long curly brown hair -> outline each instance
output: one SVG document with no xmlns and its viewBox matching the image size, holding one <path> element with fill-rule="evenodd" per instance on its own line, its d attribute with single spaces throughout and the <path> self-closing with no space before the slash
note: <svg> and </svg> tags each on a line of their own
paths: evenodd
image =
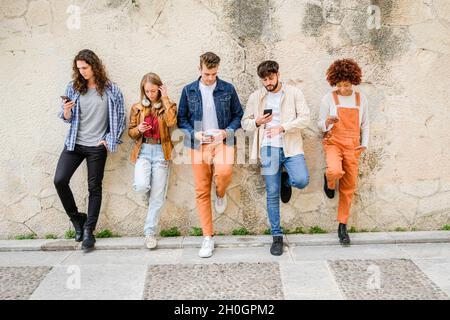
<svg viewBox="0 0 450 320">
<path fill-rule="evenodd" d="M 336 60 L 328 69 L 326 73 L 327 77 L 327 80 L 331 86 L 336 86 L 340 82 L 344 81 L 348 81 L 354 85 L 359 85 L 361 82 L 362 74 L 362 70 L 354 60 L 350 59 L 343 59 L 339 60 Z"/>
<path fill-rule="evenodd" d="M 73 74 L 72 76 L 74 89 L 79 92 L 83 95 L 87 93 L 88 89 L 87 85 L 88 81 L 81 75 L 77 67 L 77 61 L 84 61 L 92 67 L 98 92 L 102 97 L 106 88 L 110 82 L 107 75 L 105 68 L 102 62 L 98 56 L 92 51 L 88 49 L 84 49 L 79 52 L 75 57 L 73 61 Z"/>
</svg>

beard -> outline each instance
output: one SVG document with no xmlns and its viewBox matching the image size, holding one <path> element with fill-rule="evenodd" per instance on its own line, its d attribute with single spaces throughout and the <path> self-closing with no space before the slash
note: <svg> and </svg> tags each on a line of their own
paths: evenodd
<svg viewBox="0 0 450 320">
<path fill-rule="evenodd" d="M 274 85 L 270 85 L 266 86 L 265 87 L 268 92 L 273 92 L 278 87 L 279 83 L 279 81 L 276 81 L 278 82 Z"/>
</svg>

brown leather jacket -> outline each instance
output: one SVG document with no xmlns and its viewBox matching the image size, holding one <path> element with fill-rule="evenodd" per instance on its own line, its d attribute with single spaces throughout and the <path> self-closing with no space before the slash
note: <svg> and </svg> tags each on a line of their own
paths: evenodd
<svg viewBox="0 0 450 320">
<path fill-rule="evenodd" d="M 170 101 L 168 97 L 164 97 L 161 99 L 162 107 L 157 110 L 158 122 L 160 132 L 161 142 L 165 160 L 170 160 L 172 152 L 173 146 L 171 139 L 169 128 L 175 126 L 177 122 L 177 114 L 176 103 Z M 145 117 L 150 113 L 152 107 L 145 107 L 140 103 L 138 103 L 133 105 L 131 109 L 130 120 L 128 131 L 128 135 L 135 141 L 135 145 L 131 153 L 130 161 L 135 164 L 141 148 L 143 135 L 143 134 L 139 132 L 137 126 L 144 121 Z"/>
</svg>

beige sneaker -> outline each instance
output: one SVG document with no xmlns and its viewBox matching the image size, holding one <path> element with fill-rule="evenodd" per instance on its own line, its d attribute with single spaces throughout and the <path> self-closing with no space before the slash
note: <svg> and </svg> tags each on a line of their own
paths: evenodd
<svg viewBox="0 0 450 320">
<path fill-rule="evenodd" d="M 149 235 L 145 237 L 145 244 L 146 248 L 151 249 L 152 249 L 156 248 L 157 244 L 157 240 L 155 236 L 153 235 Z"/>
</svg>

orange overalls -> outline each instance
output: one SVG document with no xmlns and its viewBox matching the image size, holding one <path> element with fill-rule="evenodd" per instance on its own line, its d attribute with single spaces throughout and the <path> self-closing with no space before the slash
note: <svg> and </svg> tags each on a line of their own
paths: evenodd
<svg viewBox="0 0 450 320">
<path fill-rule="evenodd" d="M 336 189 L 336 180 L 339 180 L 339 197 L 338 214 L 337 219 L 340 223 L 347 224 L 349 216 L 351 204 L 356 187 L 357 181 L 359 156 L 362 152 L 354 150 L 360 145 L 360 127 L 359 122 L 360 94 L 355 92 L 356 108 L 352 108 L 340 106 L 339 99 L 336 91 L 333 91 L 333 97 L 339 119 L 334 125 L 330 131 L 326 133 L 323 140 L 323 144 L 326 158 L 326 176 L 329 189 Z"/>
</svg>

